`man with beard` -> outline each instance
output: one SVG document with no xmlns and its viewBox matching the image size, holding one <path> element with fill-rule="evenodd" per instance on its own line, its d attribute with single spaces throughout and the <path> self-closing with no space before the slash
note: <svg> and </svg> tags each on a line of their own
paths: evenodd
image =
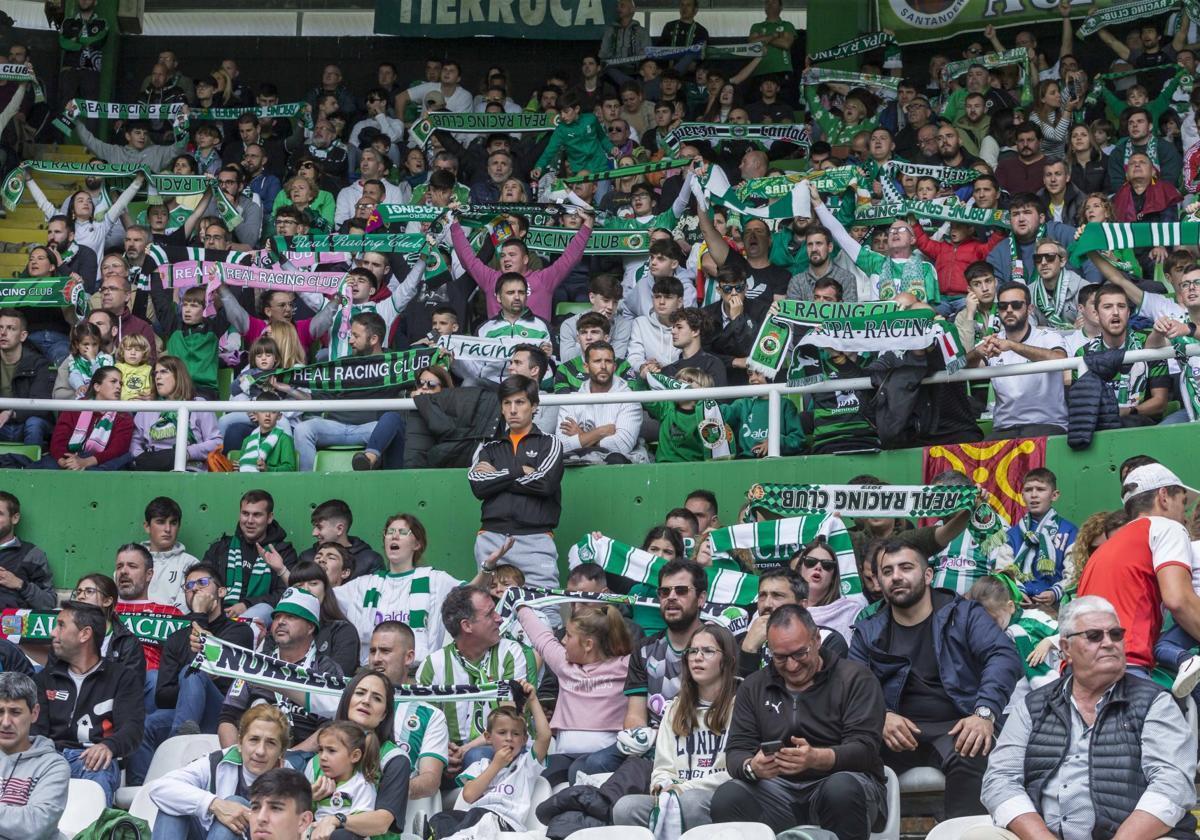
<svg viewBox="0 0 1200 840">
<path fill-rule="evenodd" d="M 747 282 L 746 300 L 777 300 L 785 297 L 791 273 L 784 266 L 774 264 L 771 259 L 771 233 L 766 221 L 756 218 L 747 218 L 743 226 L 743 237 L 744 255 L 734 250 L 716 228 L 706 209 L 698 213 L 699 226 L 707 246 L 708 252 L 718 269 L 729 265 L 741 271 Z"/>
<path fill-rule="evenodd" d="M 816 281 L 828 278 L 837 281 L 843 290 L 842 301 L 853 302 L 858 300 L 858 280 L 864 276 L 843 249 L 834 254 L 833 236 L 828 229 L 819 225 L 809 226 L 805 239 L 808 261 L 808 268 L 793 276 L 788 284 L 787 298 L 791 300 L 813 300 Z"/>
<path fill-rule="evenodd" d="M 279 177 L 269 168 L 272 164 L 266 146 L 258 143 L 248 143 L 245 148 L 239 161 L 245 173 L 250 191 L 259 197 L 262 208 L 270 213 L 282 186 Z"/>
<path fill-rule="evenodd" d="M 988 254 L 987 260 L 996 270 L 996 278 L 1001 284 L 1010 280 L 1029 282 L 1036 276 L 1035 252 L 1038 242 L 1048 238 L 1069 249 L 1075 240 L 1075 226 L 1047 220 L 1045 208 L 1038 196 L 1031 192 L 1013 194 L 1010 203 L 1011 234 L 997 243 Z M 1082 275 L 1088 283 L 1097 283 L 1101 281 L 1100 271 L 1093 265 L 1084 264 L 1081 268 Z"/>
<path fill-rule="evenodd" d="M 251 146 L 257 146 L 261 149 L 263 163 L 258 174 L 263 170 L 281 180 L 287 173 L 287 152 L 282 141 L 277 138 L 266 136 L 258 119 L 254 114 L 247 113 L 239 117 L 237 121 L 238 139 L 228 138 L 222 146 L 222 163 L 242 163 L 245 168 L 246 153 Z M 264 202 L 263 207 L 269 211 L 273 206 L 273 202 Z"/>
<path fill-rule="evenodd" d="M 809 587 L 800 573 L 784 566 L 764 570 L 759 576 L 755 615 L 740 642 L 738 668 L 739 676 L 744 678 L 761 669 L 768 663 L 770 656 L 766 643 L 769 618 L 778 607 L 792 605 L 808 609 Z M 841 634 L 829 627 L 818 627 L 821 657 L 828 662 L 847 656 L 848 648 Z"/>
<path fill-rule="evenodd" d="M 1066 434 L 1067 410 L 1062 375 L 1055 371 L 1045 373 L 995 378 L 992 383 L 994 390 L 993 428 L 986 438 L 994 440 Z M 999 289 L 997 308 L 1005 332 L 987 335 L 967 355 L 969 365 L 990 367 L 1066 358 L 1067 354 L 1062 333 L 1030 324 L 1031 297 L 1029 287 L 1010 281 Z"/>
<path fill-rule="evenodd" d="M 1035 124 L 1027 122 L 1016 127 L 1015 140 L 1017 155 L 1007 157 L 998 164 L 995 173 L 1000 184 L 1009 194 L 1035 192 L 1044 186 L 1043 172 L 1047 162 L 1045 155 L 1041 151 L 1041 131 Z M 1124 172 L 1121 166 L 1121 184 L 1124 180 Z M 1175 171 L 1178 178 L 1179 167 Z"/>
<path fill-rule="evenodd" d="M 990 136 L 990 116 L 987 111 L 985 97 L 980 93 L 971 92 L 964 101 L 964 112 L 953 123 L 962 144 L 967 152 L 983 159 L 994 165 L 999 149 L 995 139 Z"/>
<path fill-rule="evenodd" d="M 950 123 L 942 123 L 937 130 L 938 151 L 940 158 L 940 163 L 945 166 L 960 168 L 968 168 L 978 161 L 977 157 L 973 156 L 962 147 L 958 131 Z"/>
<path fill-rule="evenodd" d="M 883 730 L 883 761 L 898 773 L 918 766 L 935 766 L 946 775 L 944 806 L 947 818 L 984 813 L 980 800 L 981 780 L 994 739 L 996 722 L 1024 671 L 1013 643 L 979 603 L 930 587 L 933 571 L 926 556 L 917 548 L 889 539 L 878 558 L 878 575 L 886 606 L 855 626 L 849 657 L 868 666 L 882 684 L 888 710 Z"/>
<path fill-rule="evenodd" d="M 573 460 L 584 458 L 591 460 L 597 457 L 607 464 L 629 463 L 629 457 L 638 445 L 642 418 L 642 407 L 635 403 L 589 403 L 584 405 L 564 406 L 560 412 L 557 436 L 565 455 Z M 616 365 L 615 353 L 611 344 L 603 339 L 589 345 L 583 352 L 584 361 L 587 377 L 577 393 L 593 393 L 626 392 L 630 390 L 625 380 L 614 376 Z"/>
<path fill-rule="evenodd" d="M 119 547 L 116 554 L 113 578 L 117 586 L 118 600 L 114 610 L 119 614 L 150 614 L 173 617 L 183 615 L 173 604 L 153 602 L 149 598 L 149 587 L 154 574 L 154 564 L 149 549 L 139 543 L 128 543 Z M 161 649 L 157 642 L 143 642 L 142 647 L 145 655 L 148 679 L 150 683 L 154 682 L 160 659 Z M 148 688 L 153 691 L 153 684 Z"/>
<path fill-rule="evenodd" d="M 251 618 L 268 619 L 271 608 L 286 587 L 286 572 L 298 562 L 295 551 L 287 539 L 286 533 L 273 517 L 274 499 L 266 490 L 252 489 L 240 498 L 238 524 L 233 535 L 224 535 L 209 546 L 201 560 L 219 569 L 228 591 L 224 599 L 227 615 L 233 619 L 244 615 L 252 607 L 256 608 Z"/>
<path fill-rule="evenodd" d="M 47 246 L 59 256 L 62 261 L 57 271 L 60 276 L 75 274 L 88 279 L 96 277 L 98 268 L 98 257 L 93 249 L 75 241 L 75 224 L 67 215 L 56 215 L 47 220 Z"/>
</svg>

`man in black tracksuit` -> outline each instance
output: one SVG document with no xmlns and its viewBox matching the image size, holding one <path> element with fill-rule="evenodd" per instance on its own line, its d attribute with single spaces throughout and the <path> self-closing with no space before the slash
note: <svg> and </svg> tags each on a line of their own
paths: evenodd
<svg viewBox="0 0 1200 840">
<path fill-rule="evenodd" d="M 35 677 L 43 710 L 33 726 L 33 733 L 49 737 L 69 764 L 72 778 L 89 779 L 101 785 L 110 808 L 119 780 L 117 760 L 131 754 L 141 742 L 145 715 L 142 679 L 129 679 L 127 669 L 114 661 L 100 657 L 105 631 L 105 617 L 98 607 L 69 600 L 62 607 L 52 634 L 53 659 Z"/>
<path fill-rule="evenodd" d="M 558 585 L 557 553 L 551 533 L 558 525 L 561 510 L 562 446 L 556 436 L 543 434 L 532 421 L 539 403 L 538 384 L 524 375 L 512 375 L 501 384 L 498 394 L 502 416 L 509 430 L 505 438 L 481 445 L 476 452 L 468 476 L 473 494 L 482 501 L 480 530 L 475 543 L 475 561 L 482 567 L 510 536 L 514 542 L 504 555 L 504 562 L 520 568 L 530 586 L 554 587 Z"/>
<path fill-rule="evenodd" d="M 736 697 L 726 749 L 726 764 L 732 779 L 715 792 L 710 808 L 713 822 L 759 821 L 778 833 L 802 824 L 817 825 L 844 840 L 865 840 L 885 825 L 887 814 L 884 767 L 880 756 L 885 709 L 883 692 L 868 668 L 843 658 L 830 662 L 821 655 L 819 630 L 806 609 L 790 604 L 775 608 L 768 622 L 767 640 L 772 662 L 746 679 Z"/>
</svg>

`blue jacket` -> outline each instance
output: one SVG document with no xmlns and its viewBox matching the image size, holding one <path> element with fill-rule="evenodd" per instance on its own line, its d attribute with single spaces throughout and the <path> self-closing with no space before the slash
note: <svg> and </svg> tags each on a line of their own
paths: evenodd
<svg viewBox="0 0 1200 840">
<path fill-rule="evenodd" d="M 1022 574 L 1032 574 L 1031 578 L 1023 583 L 1022 590 L 1031 597 L 1053 588 L 1057 601 L 1062 599 L 1062 580 L 1065 569 L 1065 560 L 1068 550 L 1074 545 L 1078 532 L 1078 526 L 1058 516 L 1059 529 L 1050 547 L 1054 555 L 1054 571 L 1050 573 L 1039 573 L 1036 567 L 1037 558 L 1033 558 L 1030 569 L 1021 568 Z M 1015 557 L 1019 558 L 1025 547 L 1024 535 L 1019 522 L 1009 528 L 1007 538 L 1008 544 L 1012 549 Z"/>
<path fill-rule="evenodd" d="M 933 639 L 941 682 L 949 698 L 965 718 L 981 706 L 988 706 L 997 718 L 1003 712 L 1018 681 L 1024 674 L 1021 660 L 1012 641 L 997 624 L 980 603 L 967 600 L 945 590 L 933 589 L 931 593 L 934 613 Z M 898 711 L 911 664 L 907 658 L 891 654 L 886 649 L 892 621 L 892 609 L 886 607 L 855 625 L 848 658 L 868 665 L 882 685 L 886 704 L 889 711 Z"/>
<path fill-rule="evenodd" d="M 1012 258 L 1010 238 L 1005 238 L 995 245 L 988 255 L 986 261 L 993 266 L 998 284 L 1012 280 Z M 1075 239 L 1076 227 L 1051 220 L 1046 222 L 1046 235 L 1069 250 Z M 1024 266 L 1026 281 L 1031 281 L 1038 276 L 1033 258 L 1037 240 L 1032 240 L 1028 243 L 1019 245 L 1019 253 Z M 1100 283 L 1103 279 L 1090 259 L 1084 259 L 1077 268 L 1079 272 L 1088 283 Z"/>
</svg>

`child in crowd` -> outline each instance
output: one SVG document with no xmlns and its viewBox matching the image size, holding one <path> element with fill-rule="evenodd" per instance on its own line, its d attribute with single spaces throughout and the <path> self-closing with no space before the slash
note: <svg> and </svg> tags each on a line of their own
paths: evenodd
<svg viewBox="0 0 1200 840">
<path fill-rule="evenodd" d="M 297 459 L 293 440 L 287 430 L 278 426 L 282 416 L 280 412 L 261 410 L 248 413 L 256 426 L 255 430 L 243 440 L 239 463 L 239 472 L 295 472 L 297 468 Z M 261 399 L 271 399 L 266 394 Z"/>
<path fill-rule="evenodd" d="M 703 406 L 695 401 L 669 402 L 647 403 L 642 406 L 647 414 L 659 421 L 658 448 L 654 459 L 660 463 L 697 462 L 704 461 L 709 453 L 700 436 L 699 427 L 704 418 Z M 688 367 L 678 371 L 678 381 L 694 388 L 708 388 L 713 386 L 712 377 L 700 369 Z"/>
<path fill-rule="evenodd" d="M 768 427 L 768 397 L 745 397 L 720 405 L 724 421 L 731 431 L 735 458 L 761 458 L 767 455 Z M 780 455 L 799 455 L 804 449 L 805 439 L 801 418 L 795 403 L 786 398 L 781 401 L 781 420 Z M 759 371 L 748 370 L 748 382 L 752 385 L 767 384 L 767 377 Z"/>
<path fill-rule="evenodd" d="M 1019 573 L 1025 601 L 1049 608 L 1062 599 L 1066 556 L 1075 542 L 1078 530 L 1076 525 L 1060 517 L 1052 505 L 1060 497 L 1055 474 L 1047 468 L 1037 468 L 1029 471 L 1023 479 L 1021 493 L 1028 510 L 1027 514 L 1008 530 L 1007 541 L 1014 554 L 1014 563 Z"/>
<path fill-rule="evenodd" d="M 532 180 L 537 181 L 546 169 L 557 161 L 560 154 L 564 154 L 570 173 L 578 173 L 585 170 L 593 173 L 605 171 L 610 167 L 609 157 L 615 148 L 607 133 L 606 127 L 591 113 L 583 113 L 581 98 L 575 91 L 569 91 L 560 98 L 559 120 L 545 148 L 530 174 Z M 597 189 L 596 202 L 600 201 L 606 189 Z M 608 182 L 600 182 L 607 187 Z"/>
<path fill-rule="evenodd" d="M 525 585 L 525 575 L 518 567 L 500 563 L 491 573 L 486 573 L 490 579 L 487 587 L 492 596 L 499 602 L 510 587 L 521 587 Z"/>
<path fill-rule="evenodd" d="M 217 380 L 220 340 L 230 328 L 222 308 L 214 316 L 206 318 L 204 312 L 206 301 L 206 288 L 197 286 L 184 290 L 180 302 L 177 315 L 168 290 L 166 294 L 154 293 L 155 310 L 158 315 L 160 333 L 165 339 L 166 352 L 182 359 L 191 375 L 198 394 L 206 399 L 214 400 L 218 397 Z"/>
<path fill-rule="evenodd" d="M 484 737 L 495 752 L 490 759 L 480 759 L 464 769 L 456 781 L 462 787 L 461 802 L 471 809 L 445 811 L 432 817 L 429 828 L 435 838 L 443 838 L 476 824 L 489 815 L 496 816 L 501 831 L 523 831 L 531 807 L 534 788 L 543 771 L 551 740 L 551 728 L 531 683 L 522 679 L 520 685 L 533 719 L 535 738 L 531 747 L 526 749 L 529 738 L 526 721 L 513 706 L 500 706 L 489 713 Z"/>
<path fill-rule="evenodd" d="M 148 400 L 153 398 L 153 382 L 152 367 L 149 363 L 150 346 L 148 341 L 144 336 L 136 334 L 126 334 L 118 345 L 116 366 L 122 375 L 122 383 L 121 400 Z"/>
<path fill-rule="evenodd" d="M 551 727 L 556 737 L 555 755 L 549 763 L 550 770 L 561 776 L 568 770 L 572 782 L 578 770 L 575 762 L 616 743 L 616 736 L 624 727 L 626 700 L 624 690 L 631 647 L 630 637 L 620 611 L 615 606 L 578 608 L 565 623 L 565 633 L 561 643 L 535 610 L 518 604 L 517 617 L 535 650 L 559 679 L 560 691 L 554 710 Z"/>
<path fill-rule="evenodd" d="M 1008 574 L 992 574 L 977 580 L 965 597 L 980 603 L 988 613 L 1013 641 L 1025 667 L 1025 680 L 1019 681 L 1010 703 L 1018 702 L 1027 691 L 1052 682 L 1059 678 L 1059 657 L 1055 646 L 1050 646 L 1047 655 L 1043 655 L 1040 644 L 1043 640 L 1056 636 L 1058 632 L 1057 622 L 1044 612 L 1031 608 L 1023 609 L 1018 605 L 1024 596 L 1018 583 Z"/>
<path fill-rule="evenodd" d="M 265 391 L 255 378 L 260 374 L 290 366 L 286 363 L 287 355 L 272 335 L 266 334 L 260 336 L 252 343 L 247 355 L 247 364 L 234 379 L 231 389 L 231 401 L 254 400 Z M 226 412 L 217 423 L 222 436 L 225 450 L 231 451 L 241 448 L 245 437 L 256 425 L 247 412 Z M 292 422 L 298 420 L 300 412 L 289 412 L 282 415 L 277 426 L 290 434 Z M 295 360 L 294 364 L 303 363 Z"/>
<path fill-rule="evenodd" d="M 305 769 L 305 774 L 312 785 L 316 820 L 340 814 L 349 815 L 374 811 L 380 770 L 380 747 L 375 733 L 349 721 L 333 721 L 323 725 L 317 733 L 317 755 L 311 759 Z"/>
<path fill-rule="evenodd" d="M 88 321 L 81 321 L 72 328 L 70 343 L 70 354 L 61 367 L 66 371 L 67 381 L 77 399 L 85 393 L 94 373 L 102 367 L 113 365 L 114 361 L 112 355 L 101 351 L 101 335 L 98 327 Z"/>
</svg>

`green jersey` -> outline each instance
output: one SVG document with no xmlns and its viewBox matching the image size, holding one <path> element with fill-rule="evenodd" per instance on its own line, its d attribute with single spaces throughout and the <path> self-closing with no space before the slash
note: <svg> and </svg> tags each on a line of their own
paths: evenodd
<svg viewBox="0 0 1200 840">
<path fill-rule="evenodd" d="M 1013 561 L 1012 549 L 1007 545 L 1007 528 L 1002 518 L 984 500 L 976 508 L 966 529 L 941 552 L 929 560 L 935 571 L 932 585 L 936 588 L 945 588 L 964 596 L 977 580 L 997 570 L 1011 565 Z"/>
<path fill-rule="evenodd" d="M 794 70 L 790 50 L 786 50 L 779 47 L 764 44 L 764 51 L 762 59 L 754 72 L 754 76 L 790 73 Z M 797 34 L 795 27 L 789 22 L 781 20 L 770 21 L 765 20 L 753 24 L 750 29 L 750 36 L 766 34 L 773 37 L 782 34 L 791 33 L 793 37 Z"/>
<path fill-rule="evenodd" d="M 1170 375 L 1167 360 L 1156 360 L 1130 363 L 1123 366 L 1117 376 L 1107 383 L 1114 393 L 1119 408 L 1135 407 L 1150 397 L 1153 388 L 1170 388 Z M 1139 332 L 1127 331 L 1123 349 L 1127 351 L 1143 349 L 1149 332 Z M 1109 348 L 1105 344 L 1101 335 L 1077 348 L 1075 356 L 1083 356 L 1089 353 L 1103 352 Z M 1078 370 L 1072 372 L 1073 379 L 1078 377 Z"/>
<path fill-rule="evenodd" d="M 890 300 L 904 292 L 912 293 L 918 300 L 932 304 L 941 301 L 936 272 L 933 263 L 922 259 L 916 254 L 907 259 L 894 259 L 877 253 L 867 247 L 862 247 L 855 264 L 868 275 L 875 286 L 879 300 Z"/>
</svg>

